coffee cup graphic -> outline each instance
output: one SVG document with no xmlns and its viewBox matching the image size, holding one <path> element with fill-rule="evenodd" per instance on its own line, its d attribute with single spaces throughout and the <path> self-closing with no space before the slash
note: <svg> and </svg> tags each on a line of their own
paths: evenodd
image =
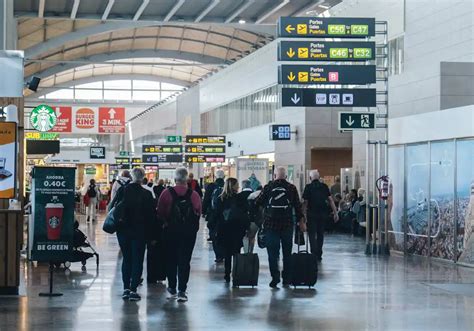
<svg viewBox="0 0 474 331">
<path fill-rule="evenodd" d="M 63 213 L 64 207 L 62 203 L 58 203 L 48 203 L 45 208 L 46 212 L 46 218 L 47 240 L 59 240 L 60 238 L 62 228 L 63 224 Z"/>
</svg>

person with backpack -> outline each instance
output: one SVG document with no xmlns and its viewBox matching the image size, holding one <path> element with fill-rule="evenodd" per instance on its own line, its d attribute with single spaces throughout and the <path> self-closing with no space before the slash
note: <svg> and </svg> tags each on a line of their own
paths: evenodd
<svg viewBox="0 0 474 331">
<path fill-rule="evenodd" d="M 249 211 L 249 216 L 250 224 L 243 242 L 244 246 L 244 250 L 250 252 L 248 253 L 253 253 L 257 234 L 259 230 L 263 223 L 263 217 L 262 208 L 256 206 L 255 203 L 256 199 L 260 194 L 263 189 L 262 185 L 258 186 L 256 191 L 249 194 L 247 199 Z"/>
<path fill-rule="evenodd" d="M 212 244 L 215 255 L 215 263 L 222 263 L 224 259 L 224 256 L 221 248 L 217 240 L 217 217 L 215 212 L 212 207 L 213 201 L 216 202 L 221 194 L 224 186 L 224 180 L 225 174 L 222 169 L 218 169 L 215 173 L 216 179 L 214 183 L 210 183 L 206 188 L 202 205 L 203 214 L 207 222 L 207 226 L 209 230 L 209 240 L 212 241 Z"/>
<path fill-rule="evenodd" d="M 123 204 L 123 218 L 119 223 L 117 230 L 117 236 L 120 248 L 123 256 L 122 267 L 122 278 L 124 286 L 124 291 L 122 297 L 124 300 L 137 301 L 141 299 L 140 295 L 137 293 L 137 289 L 142 280 L 143 265 L 146 246 L 147 241 L 157 239 L 152 236 L 156 231 L 157 224 L 153 198 L 151 193 L 142 187 L 142 183 L 145 173 L 144 168 L 134 168 L 131 172 L 132 182 L 120 187 L 114 199 L 111 204 L 111 208 L 118 206 L 118 204 Z"/>
<path fill-rule="evenodd" d="M 201 213 L 201 200 L 198 193 L 187 187 L 188 171 L 184 168 L 177 168 L 174 175 L 176 186 L 167 188 L 160 196 L 157 209 L 158 217 L 164 221 L 164 232 L 167 270 L 168 288 L 167 290 L 170 295 L 169 299 L 176 299 L 180 302 L 186 302 L 188 299 L 186 291 L 190 273 L 190 263 L 196 240 L 197 231 L 199 230 L 199 221 Z"/>
<path fill-rule="evenodd" d="M 293 210 L 296 217 L 296 222 L 299 224 L 301 231 L 306 232 L 306 225 L 298 192 L 295 186 L 287 181 L 286 169 L 283 167 L 277 167 L 275 171 L 275 180 L 266 185 L 261 193 L 257 198 L 255 202 L 257 207 L 262 206 L 264 209 L 264 221 L 263 226 L 265 230 L 265 238 L 268 255 L 270 271 L 272 279 L 269 285 L 272 288 L 276 288 L 280 281 L 279 257 L 281 244 L 283 256 L 283 270 L 281 275 L 283 279 L 283 287 L 289 286 L 291 279 L 291 268 L 290 264 L 294 224 L 293 219 Z"/>
<path fill-rule="evenodd" d="M 96 221 L 96 212 L 98 200 L 99 192 L 97 188 L 96 183 L 94 179 L 91 179 L 86 193 L 88 202 L 86 206 L 87 223 L 89 223 L 92 219 L 92 223 Z"/>
<path fill-rule="evenodd" d="M 123 170 L 121 173 L 121 174 L 117 179 L 112 186 L 111 194 L 110 199 L 111 201 L 114 200 L 115 196 L 119 189 L 121 187 L 129 183 L 131 179 L 130 171 L 128 170 Z"/>
<path fill-rule="evenodd" d="M 334 222 L 338 223 L 339 219 L 336 207 L 328 186 L 320 181 L 320 175 L 318 170 L 311 170 L 310 175 L 311 183 L 306 185 L 303 195 L 304 202 L 303 205 L 303 209 L 306 213 L 307 225 L 311 253 L 316 255 L 317 259 L 321 262 L 323 251 L 322 251 L 324 240 L 324 233 L 329 216 L 328 203 L 333 212 Z"/>
<path fill-rule="evenodd" d="M 232 266 L 232 256 L 239 253 L 243 245 L 243 238 L 249 225 L 247 197 L 248 197 L 247 191 L 238 193 L 239 187 L 237 178 L 228 178 L 225 183 L 223 191 L 216 203 L 216 212 L 218 219 L 218 227 L 217 240 L 223 249 L 224 253 L 225 269 L 225 278 L 226 283 L 230 283 L 230 278 Z"/>
</svg>

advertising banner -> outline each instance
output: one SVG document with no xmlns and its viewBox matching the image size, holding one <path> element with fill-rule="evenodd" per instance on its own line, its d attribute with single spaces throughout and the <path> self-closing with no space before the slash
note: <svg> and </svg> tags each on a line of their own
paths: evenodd
<svg viewBox="0 0 474 331">
<path fill-rule="evenodd" d="M 240 184 L 242 180 L 248 179 L 252 174 L 255 174 L 255 177 L 259 180 L 262 185 L 266 184 L 268 181 L 269 162 L 268 159 L 245 159 L 237 158 L 237 178 Z"/>
<path fill-rule="evenodd" d="M 59 106 L 61 107 L 52 107 L 52 109 L 56 111 L 57 120 L 56 125 L 52 128 L 51 132 L 66 133 L 71 133 L 72 131 L 72 108 L 70 107 L 65 107 Z"/>
<path fill-rule="evenodd" d="M 43 167 L 35 167 L 33 171 L 33 185 L 32 189 L 33 197 L 33 235 L 32 260 L 36 261 L 51 262 L 67 261 L 70 257 L 73 245 L 74 208 L 75 206 L 74 196 L 75 184 L 75 168 Z"/>
<path fill-rule="evenodd" d="M 121 134 L 125 133 L 125 108 L 121 108 L 99 107 L 99 133 L 116 133 Z"/>
<path fill-rule="evenodd" d="M 15 198 L 16 169 L 16 160 L 17 156 L 16 147 L 16 122 L 0 122 L 0 198 L 4 199 Z"/>
</svg>

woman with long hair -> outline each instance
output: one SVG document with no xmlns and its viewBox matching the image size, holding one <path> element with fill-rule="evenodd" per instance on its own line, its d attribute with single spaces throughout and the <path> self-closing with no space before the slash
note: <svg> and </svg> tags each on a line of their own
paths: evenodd
<svg viewBox="0 0 474 331">
<path fill-rule="evenodd" d="M 225 280 L 228 284 L 230 280 L 232 261 L 232 255 L 239 254 L 243 243 L 243 238 L 249 225 L 247 197 L 238 192 L 240 187 L 236 178 L 228 178 L 225 182 L 223 191 L 217 202 L 218 227 L 217 234 L 217 239 L 224 251 L 225 269 Z"/>
</svg>

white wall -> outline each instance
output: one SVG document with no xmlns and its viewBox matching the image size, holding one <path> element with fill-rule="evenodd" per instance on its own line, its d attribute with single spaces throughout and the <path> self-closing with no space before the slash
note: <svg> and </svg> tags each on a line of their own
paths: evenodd
<svg viewBox="0 0 474 331">
<path fill-rule="evenodd" d="M 270 153 L 275 151 L 275 142 L 269 140 L 269 124 L 264 125 L 228 134 L 227 137 L 227 141 L 230 141 L 234 144 L 230 147 L 227 147 L 226 156 L 229 157 L 235 157 L 240 156 L 240 152 L 243 151 L 243 155 Z"/>
</svg>

